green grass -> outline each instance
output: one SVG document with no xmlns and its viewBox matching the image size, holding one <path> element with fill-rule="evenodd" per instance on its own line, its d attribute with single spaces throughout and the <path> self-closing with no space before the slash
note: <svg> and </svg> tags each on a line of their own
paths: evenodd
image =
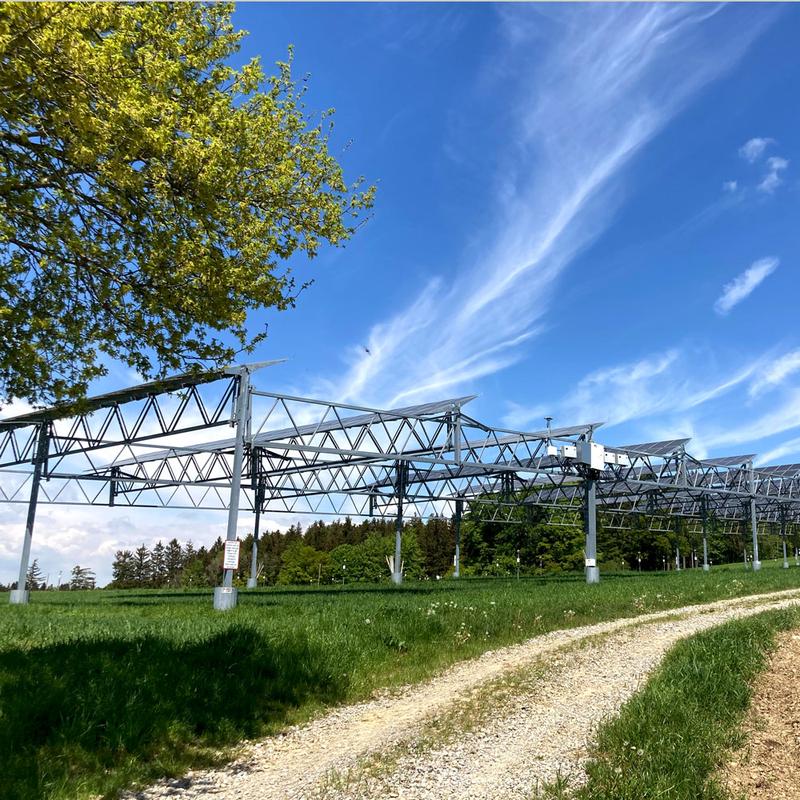
<svg viewBox="0 0 800 800">
<path fill-rule="evenodd" d="M 662 574 L 605 576 L 598 586 L 585 586 L 582 574 L 525 580 L 467 580 L 406 585 L 264 590 L 240 593 L 240 607 L 224 614 L 212 611 L 210 592 L 130 591 L 126 592 L 34 593 L 30 607 L 0 606 L 0 798 L 56 800 L 114 794 L 123 787 L 219 760 L 238 740 L 271 732 L 331 705 L 366 697 L 376 688 L 416 681 L 457 660 L 552 630 L 739 595 L 800 587 L 800 571 L 766 563 L 759 574 L 737 568 Z"/>
<path fill-rule="evenodd" d="M 777 632 L 800 626 L 800 610 L 791 609 L 764 613 L 747 619 L 734 621 L 690 638 L 673 648 L 643 690 L 624 706 L 619 716 L 601 728 L 593 761 L 588 765 L 588 784 L 573 794 L 561 794 L 580 800 L 722 800 L 730 796 L 714 775 L 730 748 L 740 743 L 740 723 L 749 703 L 752 681 L 764 667 Z"/>
</svg>

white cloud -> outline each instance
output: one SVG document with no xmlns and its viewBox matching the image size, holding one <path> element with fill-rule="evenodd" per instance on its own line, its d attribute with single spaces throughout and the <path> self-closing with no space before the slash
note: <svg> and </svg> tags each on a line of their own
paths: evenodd
<svg viewBox="0 0 800 800">
<path fill-rule="evenodd" d="M 731 180 L 723 182 L 722 186 L 723 192 L 734 193 L 737 191 L 738 186 L 738 182 L 735 180 Z"/>
<path fill-rule="evenodd" d="M 765 364 L 759 372 L 758 378 L 752 382 L 749 388 L 749 396 L 755 397 L 779 385 L 788 377 L 800 369 L 800 350 L 794 350 L 783 355 L 769 363 Z"/>
<path fill-rule="evenodd" d="M 724 286 L 722 294 L 714 304 L 714 310 L 721 315 L 726 315 L 739 303 L 748 297 L 779 265 L 779 259 L 774 257 L 766 257 L 756 261 L 746 270 Z"/>
<path fill-rule="evenodd" d="M 775 156 L 777 157 L 770 157 L 767 161 L 767 165 L 770 170 L 780 171 L 785 169 L 789 166 L 789 161 L 785 158 Z"/>
<path fill-rule="evenodd" d="M 608 427 L 631 421 L 689 411 L 721 397 L 748 380 L 759 368 L 761 358 L 751 361 L 729 376 L 719 376 L 711 369 L 698 369 L 697 363 L 690 360 L 690 354 L 678 348 L 673 348 L 666 351 L 645 356 L 637 360 L 597 370 L 578 380 L 575 390 L 548 406 L 541 404 L 528 408 L 520 404 L 510 404 L 503 423 L 511 427 L 524 427 L 541 418 L 543 409 L 547 408 L 560 419 L 582 423 L 603 422 Z M 703 375 L 703 380 L 689 379 L 690 373 Z M 669 439 L 678 434 L 669 433 Z"/>
<path fill-rule="evenodd" d="M 767 161 L 768 172 L 756 188 L 763 193 L 772 194 L 783 181 L 780 174 L 788 168 L 789 162 L 787 159 L 780 157 L 770 157 Z"/>
<path fill-rule="evenodd" d="M 578 380 L 576 390 L 549 404 L 541 404 L 527 409 L 521 404 L 510 404 L 504 422 L 511 427 L 524 428 L 535 421 L 538 429 L 544 408 L 558 420 L 572 423 L 601 422 L 606 423 L 597 438 L 607 444 L 615 444 L 687 437 L 693 439 L 687 449 L 696 457 L 705 457 L 745 445 L 752 450 L 760 449 L 762 441 L 800 426 L 800 388 L 793 388 L 782 395 L 779 404 L 756 415 L 735 389 L 753 391 L 749 379 L 758 374 L 778 383 L 793 369 L 800 351 L 790 352 L 776 358 L 766 355 L 753 358 L 728 375 L 720 375 L 710 354 L 700 362 L 697 353 L 679 349 L 672 349 L 630 362 L 595 371 Z M 800 450 L 800 437 L 761 455 L 760 463 L 772 462 Z M 613 426 L 624 426 L 624 436 L 613 430 Z"/>
<path fill-rule="evenodd" d="M 768 145 L 775 143 L 773 139 L 764 137 L 754 137 L 749 140 L 739 148 L 739 155 L 744 159 L 750 163 L 755 163 L 763 154 Z"/>
<path fill-rule="evenodd" d="M 711 433 L 705 436 L 706 443 L 712 447 L 724 447 L 746 443 L 752 443 L 800 426 L 800 389 L 795 389 L 789 393 L 786 400 L 777 407 L 770 411 L 763 414 L 752 421 L 739 426 L 730 426 L 723 430 L 716 433 Z"/>
<path fill-rule="evenodd" d="M 369 354 L 359 347 L 349 348 L 345 375 L 313 387 L 317 391 L 344 400 L 387 405 L 417 397 L 455 392 L 456 388 L 507 367 L 522 358 L 523 348 L 541 330 L 558 278 L 574 257 L 606 228 L 620 199 L 620 177 L 632 158 L 707 83 L 731 67 L 758 32 L 753 26 L 724 37 L 724 45 L 708 51 L 706 24 L 719 10 L 679 5 L 656 5 L 620 8 L 610 5 L 539 12 L 530 6 L 498 7 L 505 39 L 502 51 L 493 55 L 491 73 L 507 87 L 517 86 L 509 127 L 512 135 L 497 169 L 497 193 L 487 210 L 487 228 L 477 234 L 483 244 L 472 263 L 464 265 L 445 281 L 432 282 L 400 312 L 374 326 L 367 337 Z"/>
<path fill-rule="evenodd" d="M 800 437 L 787 441 L 764 453 L 755 460 L 755 464 L 759 466 L 780 462 L 788 455 L 796 455 L 800 454 Z"/>
</svg>

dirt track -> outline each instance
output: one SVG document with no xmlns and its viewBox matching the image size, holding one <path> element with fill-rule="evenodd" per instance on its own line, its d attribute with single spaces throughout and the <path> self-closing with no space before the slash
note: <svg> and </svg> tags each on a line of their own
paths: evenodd
<svg viewBox="0 0 800 800">
<path fill-rule="evenodd" d="M 800 605 L 800 589 L 711 603 L 555 632 L 456 665 L 430 681 L 368 702 L 339 708 L 310 723 L 246 747 L 241 757 L 224 769 L 191 773 L 181 780 L 160 783 L 130 797 L 152 800 L 159 798 L 219 798 L 245 800 L 283 800 L 305 798 L 473 798 L 530 798 L 537 787 L 561 775 L 578 784 L 586 749 L 600 720 L 615 712 L 659 662 L 667 650 L 680 639 L 729 620 L 773 608 Z M 492 714 L 475 728 L 454 738 L 431 743 L 430 725 L 459 707 L 466 695 L 482 692 Z M 495 681 L 544 666 L 544 672 L 533 681 L 519 683 L 519 689 L 510 699 Z M 493 685 L 498 686 L 497 702 L 492 697 Z"/>
</svg>

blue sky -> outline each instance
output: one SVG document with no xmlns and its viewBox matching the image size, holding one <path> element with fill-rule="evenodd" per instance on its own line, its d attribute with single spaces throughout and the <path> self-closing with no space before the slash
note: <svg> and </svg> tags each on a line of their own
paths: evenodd
<svg viewBox="0 0 800 800">
<path fill-rule="evenodd" d="M 335 107 L 337 132 L 332 145 L 352 179 L 361 174 L 379 185 L 374 214 L 348 246 L 295 264 L 298 279 L 316 279 L 293 311 L 255 315 L 254 330 L 269 322 L 270 339 L 253 358 L 289 358 L 257 377 L 263 388 L 384 406 L 477 393 L 471 412 L 486 422 L 539 430 L 547 413 L 559 424 L 606 421 L 598 438 L 612 445 L 689 435 L 696 455 L 760 452 L 765 462 L 800 461 L 800 332 L 797 327 L 799 150 L 797 88 L 800 77 L 800 8 L 774 5 L 415 5 L 241 4 L 234 21 L 248 31 L 239 62 L 259 55 L 267 69 L 294 44 L 296 77 L 310 72 L 309 112 Z M 106 517 L 90 511 L 73 520 L 86 534 L 64 534 L 64 546 L 42 551 L 50 567 L 87 559 L 104 578 L 112 550 L 185 530 L 184 517 Z M 0 568 L 11 573 L 21 531 L 16 517 L 0 519 Z M 211 540 L 224 531 L 223 518 L 195 522 L 195 543 Z M 115 389 L 131 380 L 120 367 L 97 387 Z M 63 527 L 63 510 L 43 511 L 52 529 Z"/>
</svg>

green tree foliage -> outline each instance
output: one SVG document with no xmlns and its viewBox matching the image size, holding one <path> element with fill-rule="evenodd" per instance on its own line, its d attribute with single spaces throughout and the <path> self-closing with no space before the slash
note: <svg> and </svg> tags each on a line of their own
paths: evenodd
<svg viewBox="0 0 800 800">
<path fill-rule="evenodd" d="M 394 520 L 366 520 L 356 524 L 348 519 L 330 522 L 314 521 L 306 531 L 294 524 L 285 532 L 268 530 L 260 535 L 257 567 L 260 585 L 367 583 L 390 581 L 387 557 L 394 555 Z M 542 511 L 523 507 L 515 511 L 513 525 L 492 521 L 486 506 L 474 502 L 464 515 L 462 526 L 462 575 L 509 576 L 583 570 L 584 533 L 581 527 L 550 524 Z M 650 531 L 650 518 L 630 518 L 631 530 L 605 529 L 601 516 L 598 521 L 598 556 L 602 570 L 638 570 L 640 563 L 643 571 L 675 568 L 676 547 L 689 566 L 694 552 L 696 565 L 702 563 L 702 537 L 682 520 L 669 531 Z M 153 565 L 159 563 L 160 542 L 149 551 L 143 546 L 134 553 L 120 550 L 115 556 L 113 588 L 154 586 L 196 588 L 220 585 L 224 543 L 220 537 L 209 547 L 182 546 L 175 538 L 163 547 L 165 568 L 159 579 Z M 405 524 L 402 544 L 404 576 L 410 580 L 438 579 L 451 575 L 456 531 L 449 522 L 440 519 L 412 520 Z M 734 535 L 722 535 L 713 519 L 709 525 L 709 555 L 714 564 L 742 560 L 742 549 L 751 545 L 749 529 Z M 240 566 L 234 577 L 237 584 L 243 587 L 250 573 L 250 556 L 253 538 L 252 533 L 242 540 Z M 778 534 L 761 532 L 761 558 L 779 557 L 782 548 Z M 800 526 L 790 526 L 788 534 L 790 555 L 800 543 Z"/>
<path fill-rule="evenodd" d="M 182 546 L 174 537 L 167 545 L 165 549 L 165 576 L 167 586 L 178 586 L 182 567 L 184 563 L 184 556 Z"/>
<path fill-rule="evenodd" d="M 138 586 L 147 586 L 151 581 L 152 575 L 151 560 L 151 556 L 146 546 L 143 543 L 134 553 L 133 569 L 134 573 L 134 578 Z"/>
<path fill-rule="evenodd" d="M 317 550 L 299 540 L 291 543 L 284 552 L 282 558 L 282 566 L 277 579 L 278 584 L 304 584 L 315 583 L 320 580 L 323 567 L 327 569 L 327 565 L 330 558 L 328 554 Z"/>
<path fill-rule="evenodd" d="M 44 582 L 40 568 L 38 564 L 38 559 L 34 559 L 28 568 L 26 579 L 26 587 L 30 590 L 46 589 L 46 585 Z"/>
<path fill-rule="evenodd" d="M 151 551 L 150 558 L 150 577 L 151 581 L 154 585 L 159 587 L 165 585 L 167 576 L 166 567 L 166 550 L 162 542 L 158 541 Z"/>
<path fill-rule="evenodd" d="M 228 65 L 244 34 L 231 26 L 232 3 L 62 3 L 0 4 L 0 340 L 0 401 L 16 396 L 36 401 L 82 397 L 90 380 L 104 373 L 103 357 L 118 358 L 147 377 L 192 364 L 229 362 L 238 350 L 252 348 L 265 334 L 250 337 L 245 324 L 249 310 L 266 307 L 288 308 L 299 292 L 285 262 L 295 253 L 314 257 L 323 243 L 341 245 L 352 236 L 358 218 L 372 205 L 373 190 L 345 183 L 340 165 L 329 151 L 332 111 L 310 120 L 287 62 L 277 64 L 277 75 L 266 77 L 257 59 L 237 70 Z"/>
<path fill-rule="evenodd" d="M 71 571 L 70 589 L 77 590 L 94 589 L 96 581 L 94 573 L 91 569 L 75 565 Z"/>
<path fill-rule="evenodd" d="M 114 561 L 112 565 L 112 582 L 111 586 L 114 588 L 128 588 L 136 586 L 135 561 L 134 554 L 128 550 L 122 550 L 116 552 Z"/>
</svg>

